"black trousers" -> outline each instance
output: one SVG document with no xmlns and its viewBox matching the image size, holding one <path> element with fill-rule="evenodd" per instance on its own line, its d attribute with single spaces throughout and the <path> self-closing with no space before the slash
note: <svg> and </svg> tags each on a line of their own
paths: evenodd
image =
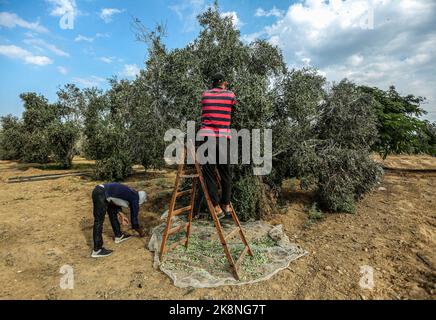
<svg viewBox="0 0 436 320">
<path fill-rule="evenodd" d="M 202 171 L 207 187 L 211 200 L 214 206 L 220 205 L 226 205 L 230 204 L 231 199 L 232 181 L 232 175 L 230 161 L 230 141 L 227 141 L 226 146 L 220 145 L 217 138 L 216 155 L 216 164 L 212 164 L 208 163 L 202 166 Z M 215 174 L 217 168 L 220 177 L 221 183 L 221 198 L 219 197 L 218 192 L 218 186 L 216 180 L 216 176 Z M 220 158 L 219 153 L 223 154 L 225 148 L 227 152 L 227 155 L 225 163 L 219 163 Z"/>
<path fill-rule="evenodd" d="M 94 220 L 93 233 L 94 251 L 100 250 L 103 246 L 103 240 L 102 236 L 103 226 L 105 218 L 106 212 L 108 213 L 110 221 L 115 237 L 121 237 L 122 234 L 120 224 L 117 216 L 120 209 L 116 206 L 109 204 L 106 198 L 104 187 L 98 186 L 92 191 L 93 209 Z"/>
</svg>

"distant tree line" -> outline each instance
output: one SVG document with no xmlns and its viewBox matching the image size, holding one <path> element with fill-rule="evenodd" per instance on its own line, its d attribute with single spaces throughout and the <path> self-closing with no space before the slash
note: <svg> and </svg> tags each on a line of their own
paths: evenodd
<svg viewBox="0 0 436 320">
<path fill-rule="evenodd" d="M 222 17 L 217 4 L 197 17 L 202 29 L 196 39 L 183 48 L 168 50 L 163 41 L 165 31 L 162 25 L 149 32 L 137 19 L 133 23 L 137 31 L 138 40 L 146 42 L 149 51 L 145 67 L 133 81 L 110 79 L 110 89 L 104 91 L 94 88 L 80 89 L 70 84 L 59 90 L 57 102 L 50 104 L 45 97 L 32 93 L 21 94 L 24 110 L 21 119 L 10 115 L 1 118 L 0 145 L 0 158 L 5 159 L 44 163 L 52 160 L 67 168 L 71 166 L 73 156 L 79 154 L 96 161 L 95 178 L 107 180 L 121 180 L 131 174 L 133 164 L 140 164 L 147 168 L 164 168 L 163 156 L 166 145 L 163 139 L 165 131 L 170 128 L 184 129 L 188 120 L 200 121 L 200 109 L 199 102 L 202 91 L 209 88 L 211 75 L 219 70 L 228 76 L 239 103 L 232 124 L 237 129 L 273 129 L 273 172 L 267 176 L 253 176 L 252 165 L 236 165 L 234 169 L 235 184 L 233 200 L 242 219 L 257 218 L 277 210 L 276 202 L 283 180 L 293 177 L 300 178 L 303 187 L 314 190 L 317 202 L 324 208 L 331 211 L 354 212 L 356 201 L 375 186 L 382 176 L 382 168 L 370 158 L 371 152 L 379 152 L 383 157 L 395 153 L 426 153 L 436 156 L 436 125 L 418 118 L 426 112 L 422 108 L 423 98 L 411 95 L 401 96 L 393 86 L 387 90 L 357 85 L 345 79 L 338 83 L 330 83 L 314 69 L 288 70 L 280 50 L 262 39 L 248 44 L 242 42 L 229 17 Z"/>
</svg>

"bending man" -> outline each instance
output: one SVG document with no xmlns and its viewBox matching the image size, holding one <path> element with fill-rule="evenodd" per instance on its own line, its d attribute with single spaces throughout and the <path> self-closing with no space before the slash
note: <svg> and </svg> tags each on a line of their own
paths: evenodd
<svg viewBox="0 0 436 320">
<path fill-rule="evenodd" d="M 105 257 L 111 255 L 113 251 L 104 248 L 102 234 L 106 212 L 108 213 L 110 221 L 115 237 L 115 242 L 117 244 L 129 239 L 132 236 L 121 232 L 120 224 L 118 218 L 119 216 L 124 225 L 128 225 L 128 220 L 121 212 L 121 207 L 129 208 L 131 217 L 132 228 L 142 237 L 145 235 L 144 230 L 139 226 L 138 215 L 140 205 L 146 201 L 146 194 L 143 190 L 138 192 L 127 186 L 117 183 L 109 183 L 96 186 L 92 193 L 94 222 L 93 235 L 94 248 L 91 257 L 96 258 Z"/>
</svg>

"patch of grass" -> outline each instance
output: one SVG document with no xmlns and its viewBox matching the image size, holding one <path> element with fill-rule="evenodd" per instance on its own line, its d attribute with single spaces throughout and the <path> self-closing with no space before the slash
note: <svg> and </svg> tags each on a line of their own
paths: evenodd
<svg viewBox="0 0 436 320">
<path fill-rule="evenodd" d="M 169 181 L 168 183 L 167 179 L 163 178 L 158 178 L 155 183 L 156 186 L 162 188 L 162 189 L 169 188 L 170 186 Z"/>
<path fill-rule="evenodd" d="M 313 203 L 311 207 L 307 209 L 308 217 L 308 221 L 307 219 L 306 226 L 308 227 L 312 225 L 318 221 L 323 219 L 324 218 L 324 214 L 319 208 L 317 202 Z"/>
<path fill-rule="evenodd" d="M 51 163 L 47 164 L 35 165 L 32 166 L 42 170 L 48 171 L 63 170 L 82 171 L 86 171 L 94 169 L 95 165 L 96 164 L 90 163 L 73 163 L 71 167 L 72 168 L 67 169 L 56 163 Z"/>
</svg>

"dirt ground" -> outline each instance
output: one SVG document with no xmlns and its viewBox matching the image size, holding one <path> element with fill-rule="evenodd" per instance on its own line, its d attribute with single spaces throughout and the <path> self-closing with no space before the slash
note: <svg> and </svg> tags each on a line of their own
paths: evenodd
<svg viewBox="0 0 436 320">
<path fill-rule="evenodd" d="M 49 166 L 41 167 L 4 161 L 0 163 L 0 299 L 420 299 L 434 299 L 436 288 L 436 197 L 436 158 L 421 156 L 395 156 L 385 160 L 385 166 L 406 169 L 427 169 L 435 172 L 406 172 L 386 171 L 383 183 L 358 204 L 357 214 L 330 214 L 310 225 L 305 207 L 311 203 L 311 193 L 300 191 L 296 181 L 288 181 L 283 196 L 283 214 L 267 218 L 271 224 L 282 224 L 289 238 L 307 250 L 309 254 L 291 263 L 290 267 L 267 281 L 251 285 L 205 289 L 182 289 L 174 287 L 169 278 L 159 271 L 152 268 L 152 254 L 146 248 L 149 238 L 135 238 L 119 245 L 114 244 L 108 218 L 105 223 L 104 234 L 105 246 L 115 250 L 113 255 L 104 259 L 91 259 L 92 205 L 90 195 L 97 182 L 81 177 L 70 177 L 54 180 L 11 184 L 5 182 L 11 177 L 63 172 Z M 149 231 L 159 223 L 158 217 L 166 208 L 174 180 L 174 173 L 170 171 L 153 171 L 137 174 L 126 182 L 130 186 L 148 191 L 151 200 L 141 208 L 140 221 Z M 74 290 L 60 289 L 61 270 L 62 265 L 71 265 L 74 271 Z M 364 289 L 359 286 L 361 267 L 367 265 L 374 269 L 374 289 Z M 89 169 L 90 163 L 80 160 L 75 162 L 75 171 Z"/>
</svg>

